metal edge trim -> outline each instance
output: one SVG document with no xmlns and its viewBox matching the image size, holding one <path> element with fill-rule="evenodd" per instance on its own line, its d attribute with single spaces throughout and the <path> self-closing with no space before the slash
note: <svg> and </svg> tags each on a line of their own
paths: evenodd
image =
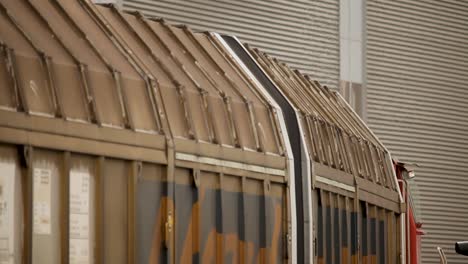
<svg viewBox="0 0 468 264">
<path fill-rule="evenodd" d="M 307 231 L 309 235 L 308 240 L 309 243 L 308 248 L 308 252 L 304 251 L 304 259 L 310 259 L 310 263 L 314 264 L 313 254 L 314 250 L 313 227 L 312 204 L 312 192 L 311 188 L 312 184 L 312 179 L 308 175 L 313 175 L 311 171 L 311 162 L 309 153 L 304 136 L 304 130 L 301 124 L 300 119 L 300 115 L 299 110 L 290 100 L 284 93 L 281 89 L 277 88 L 277 89 L 288 103 L 294 111 L 296 119 L 297 124 L 300 132 L 301 141 L 301 145 L 302 159 L 306 159 L 305 160 L 305 171 L 303 166 L 301 166 L 302 170 L 301 172 L 302 176 L 305 181 L 302 185 L 303 197 L 307 199 L 307 200 L 303 206 L 304 207 L 308 206 L 307 214 L 308 219 L 304 219 L 305 222 L 309 223 L 309 227 Z M 239 43 L 240 43 L 244 50 L 253 61 L 257 63 L 257 62 L 248 51 L 244 47 L 236 36 L 232 37 Z M 257 64 L 258 68 L 262 71 L 266 78 L 268 78 L 272 84 L 276 86 L 276 84 L 264 70 L 261 66 Z M 307 212 L 303 209 L 304 215 Z M 304 162 L 303 160 L 301 162 L 304 166 Z M 286 126 L 284 123 L 285 129 L 286 131 Z M 304 222 L 304 228 L 306 225 Z M 295 184 L 291 184 L 291 186 Z"/>
<path fill-rule="evenodd" d="M 287 130 L 284 116 L 282 110 L 276 102 L 248 68 L 243 62 L 218 33 L 212 33 L 220 42 L 223 46 L 241 67 L 248 76 L 252 79 L 256 86 L 269 102 L 272 105 L 277 109 L 279 123 L 285 145 L 288 167 L 288 171 L 287 175 L 289 176 L 289 189 L 291 217 L 291 238 L 292 236 L 291 245 L 291 263 L 297 263 L 296 247 L 297 241 L 295 238 L 297 237 L 297 231 L 296 204 L 295 200 L 296 194 L 294 180 L 295 171 L 294 170 L 294 160 Z M 240 45 L 251 59 L 255 62 L 255 60 L 236 37 L 233 37 Z M 268 79 L 269 77 L 264 71 L 264 74 Z M 263 70 L 259 65 L 259 68 L 262 72 Z M 291 106 L 296 110 L 292 104 Z"/>
<path fill-rule="evenodd" d="M 272 168 L 254 165 L 244 163 L 225 160 L 208 157 L 179 152 L 176 152 L 175 155 L 177 160 L 189 161 L 198 163 L 211 165 L 224 167 L 238 169 L 266 174 L 282 176 L 286 176 L 286 171 Z"/>
<path fill-rule="evenodd" d="M 348 185 L 343 183 L 338 182 L 324 177 L 316 175 L 315 177 L 317 181 L 322 183 L 337 187 L 338 188 L 343 189 L 347 191 L 354 192 L 352 193 L 356 192 L 356 188 L 353 186 Z"/>
</svg>

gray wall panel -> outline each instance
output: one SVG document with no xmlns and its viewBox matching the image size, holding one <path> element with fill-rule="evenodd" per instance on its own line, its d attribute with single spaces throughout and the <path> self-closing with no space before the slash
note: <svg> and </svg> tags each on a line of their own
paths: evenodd
<svg viewBox="0 0 468 264">
<path fill-rule="evenodd" d="M 423 238 L 422 263 L 433 264 L 439 263 L 436 247 L 441 246 L 448 253 L 448 263 L 466 263 L 467 259 L 454 253 L 454 241 L 468 240 L 468 137 L 468 1 L 437 1 L 433 0 L 415 1 L 402 0 L 396 1 L 367 0 L 366 8 L 367 52 L 366 58 L 368 119 L 369 125 L 394 155 L 404 162 L 416 163 L 420 165 L 416 170 L 418 188 L 417 199 L 422 218 L 423 228 L 428 233 Z"/>
<path fill-rule="evenodd" d="M 331 88 L 337 88 L 339 76 L 339 1 L 331 0 L 319 1 L 315 0 L 301 1 L 283 1 L 279 0 L 267 1 L 243 0 L 236 1 L 224 0 L 160 0 L 156 1 L 146 0 L 123 0 L 122 6 L 126 10 L 138 10 L 149 17 L 162 17 L 173 23 L 184 23 L 196 30 L 206 30 L 235 35 L 243 41 L 263 50 L 320 81 Z"/>
</svg>

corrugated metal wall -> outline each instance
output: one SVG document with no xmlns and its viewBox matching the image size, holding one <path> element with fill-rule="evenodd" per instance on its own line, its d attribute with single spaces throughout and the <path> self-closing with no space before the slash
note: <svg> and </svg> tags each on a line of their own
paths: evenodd
<svg viewBox="0 0 468 264">
<path fill-rule="evenodd" d="M 160 0 L 156 1 L 146 0 L 122 0 L 122 5 L 125 10 L 138 10 L 150 17 L 162 17 L 173 23 L 182 23 L 188 25 L 193 29 L 206 30 L 235 35 L 241 40 L 263 50 L 305 73 L 309 74 L 315 79 L 332 88 L 337 88 L 339 76 L 339 1 L 334 0 L 286 1 L 277 0 L 267 1 L 243 0 L 234 1 L 230 0 Z"/>
<path fill-rule="evenodd" d="M 468 240 L 468 69 L 468 1 L 433 0 L 415 1 L 393 1 L 367 0 L 366 8 L 367 22 L 367 49 L 366 53 L 368 121 L 369 125 L 394 155 L 404 162 L 413 162 L 421 165 L 416 170 L 417 181 L 420 191 L 420 203 L 424 229 L 428 234 L 423 237 L 422 264 L 439 263 L 436 248 L 441 245 L 448 254 L 448 263 L 467 263 L 466 257 L 454 255 L 454 242 L 460 240 Z"/>
</svg>

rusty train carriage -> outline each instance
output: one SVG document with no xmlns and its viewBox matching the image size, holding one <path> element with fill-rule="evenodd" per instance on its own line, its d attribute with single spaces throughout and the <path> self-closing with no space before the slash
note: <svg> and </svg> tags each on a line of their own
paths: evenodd
<svg viewBox="0 0 468 264">
<path fill-rule="evenodd" d="M 233 263 L 399 263 L 402 253 L 400 215 L 404 212 L 388 152 L 340 96 L 263 53 L 241 44 L 235 38 L 209 33 L 197 33 L 137 14 L 124 13 L 113 7 L 95 6 L 87 0 L 0 0 L 0 181 L 4 206 L 0 219 L 5 228 L 0 228 L 0 259 L 9 263 L 176 263 L 202 262 Z"/>
<path fill-rule="evenodd" d="M 270 87 L 279 91 L 277 96 L 286 98 L 288 102 L 280 104 L 284 113 L 290 120 L 297 119 L 297 128 L 289 122 L 288 126 L 290 141 L 294 154 L 295 162 L 301 163 L 295 173 L 296 211 L 299 219 L 297 223 L 297 263 L 309 262 L 313 259 L 319 263 L 397 263 L 402 261 L 402 239 L 399 213 L 404 212 L 405 207 L 401 202 L 401 198 L 392 166 L 390 154 L 380 142 L 351 109 L 340 95 L 314 81 L 263 53 L 255 49 L 244 47 L 234 38 L 225 36 L 224 40 L 249 70 L 259 77 L 264 87 Z M 296 136 L 302 139 L 293 141 L 294 129 L 301 131 Z M 348 223 L 347 229 L 342 228 L 343 223 Z M 284 104 L 293 106 L 288 111 Z M 347 212 L 340 214 L 340 208 Z M 372 208 L 370 215 L 368 208 Z"/>
</svg>

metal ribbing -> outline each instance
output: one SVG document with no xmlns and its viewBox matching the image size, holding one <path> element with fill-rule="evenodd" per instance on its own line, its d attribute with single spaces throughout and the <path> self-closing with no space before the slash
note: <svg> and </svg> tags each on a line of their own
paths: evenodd
<svg viewBox="0 0 468 264">
<path fill-rule="evenodd" d="M 208 30 L 237 36 L 242 42 L 246 42 L 280 59 L 293 67 L 311 75 L 315 79 L 332 88 L 336 88 L 339 77 L 339 1 L 332 0 L 320 1 L 285 1 L 275 0 L 269 1 L 241 0 L 237 1 L 225 0 L 210 1 L 204 0 L 160 0 L 156 1 L 146 0 L 124 0 L 122 5 L 125 10 L 137 10 L 151 17 L 162 17 L 173 23 L 184 23 L 196 30 Z"/>
<path fill-rule="evenodd" d="M 367 20 L 367 53 L 366 57 L 368 118 L 369 125 L 394 155 L 403 162 L 416 163 L 420 165 L 416 170 L 416 179 L 419 189 L 419 201 L 424 231 L 428 233 L 423 237 L 422 256 L 421 263 L 434 264 L 439 263 L 436 247 L 441 246 L 446 251 L 449 263 L 466 263 L 466 257 L 455 255 L 453 242 L 468 239 L 468 180 L 468 16 L 468 1 L 439 0 L 409 1 L 393 1 L 367 0 L 366 8 Z"/>
</svg>

